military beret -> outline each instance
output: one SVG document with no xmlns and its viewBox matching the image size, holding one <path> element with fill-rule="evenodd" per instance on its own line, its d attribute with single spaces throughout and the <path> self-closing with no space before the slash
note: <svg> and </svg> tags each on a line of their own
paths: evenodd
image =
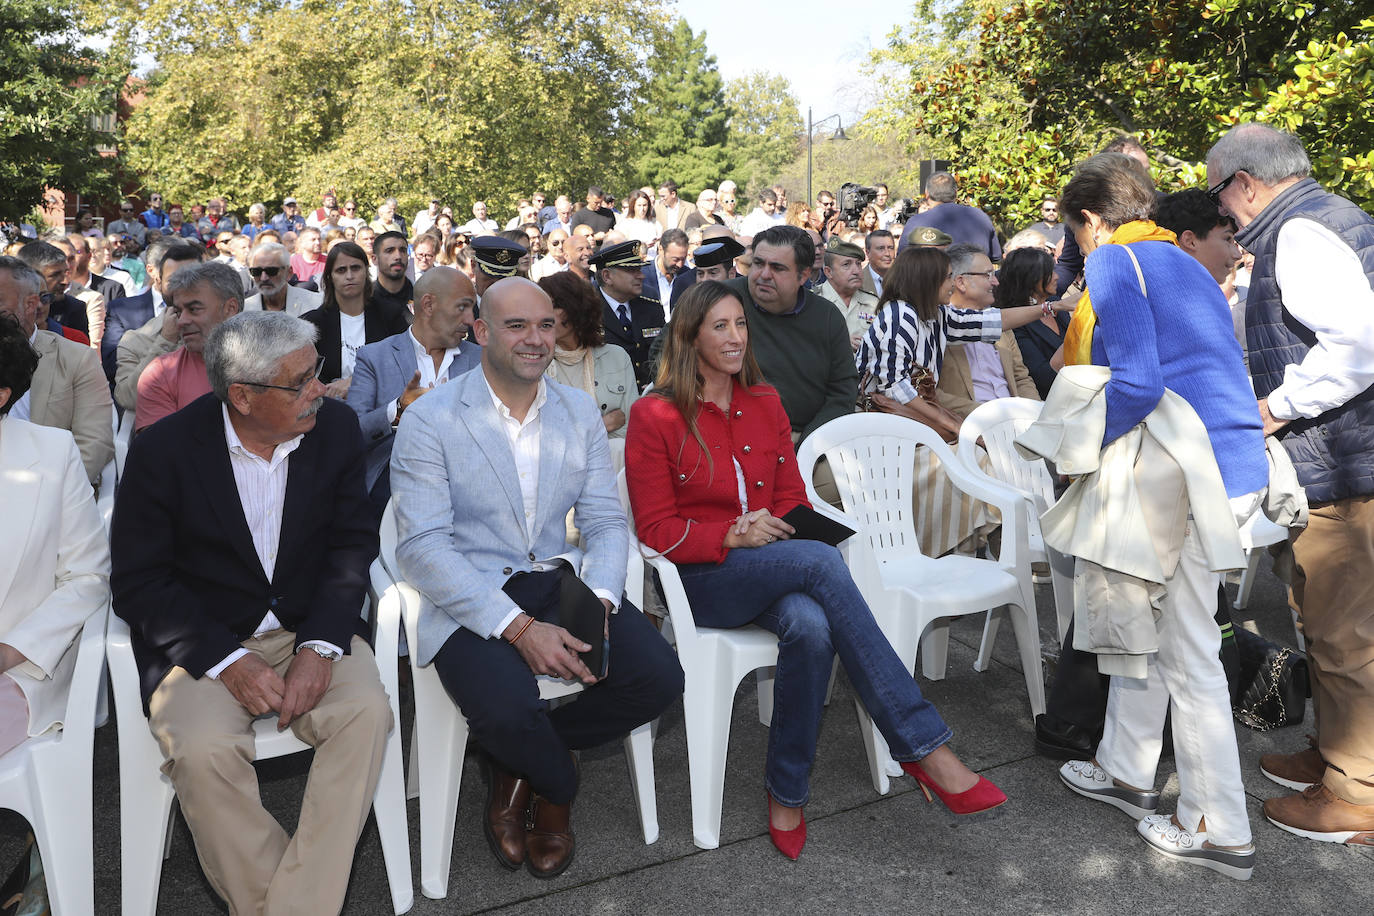
<svg viewBox="0 0 1374 916">
<path fill-rule="evenodd" d="M 953 240 L 950 235 L 934 227 L 918 227 L 912 233 L 910 243 L 919 246 L 941 247 L 951 244 Z"/>
<path fill-rule="evenodd" d="M 852 243 L 844 241 L 838 238 L 832 238 L 825 249 L 827 253 L 842 257 L 846 257 L 863 260 L 865 256 L 863 249 Z"/>
</svg>

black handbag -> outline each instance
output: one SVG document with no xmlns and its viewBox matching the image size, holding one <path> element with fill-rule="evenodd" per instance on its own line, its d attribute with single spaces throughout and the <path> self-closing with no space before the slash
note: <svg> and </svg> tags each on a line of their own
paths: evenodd
<svg viewBox="0 0 1374 916">
<path fill-rule="evenodd" d="M 1276 645 L 1263 637 L 1238 627 L 1234 631 L 1239 657 L 1239 672 L 1232 691 L 1233 714 L 1238 721 L 1252 729 L 1265 731 L 1303 722 L 1305 713 L 1305 701 L 1310 695 L 1310 677 L 1306 657 L 1293 649 Z"/>
</svg>

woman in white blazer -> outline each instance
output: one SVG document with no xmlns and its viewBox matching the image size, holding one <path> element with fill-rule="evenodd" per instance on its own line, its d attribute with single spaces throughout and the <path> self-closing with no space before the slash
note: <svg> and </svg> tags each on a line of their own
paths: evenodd
<svg viewBox="0 0 1374 916">
<path fill-rule="evenodd" d="M 108 542 L 75 441 L 69 431 L 39 426 L 7 417 L 12 404 L 27 391 L 38 358 L 12 316 L 0 309 L 0 754 L 61 724 L 76 655 L 73 644 L 87 618 L 107 607 L 110 559 Z"/>
</svg>

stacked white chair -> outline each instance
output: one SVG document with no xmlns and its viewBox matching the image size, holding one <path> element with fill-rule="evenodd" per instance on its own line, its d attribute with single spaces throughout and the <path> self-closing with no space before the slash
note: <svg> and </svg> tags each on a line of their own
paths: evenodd
<svg viewBox="0 0 1374 916">
<path fill-rule="evenodd" d="M 107 648 L 118 719 L 120 761 L 122 913 L 126 916 L 152 916 L 156 911 L 163 860 L 169 849 L 171 805 L 175 795 L 171 781 L 161 772 L 162 757 L 142 709 L 138 674 L 126 622 L 111 614 Z M 396 611 L 379 608 L 375 649 L 380 678 L 390 700 L 394 724 L 388 736 L 373 804 L 395 914 L 406 913 L 414 903 L 401 748 L 396 659 Z M 265 760 L 312 749 L 289 730 L 278 732 L 275 717 L 254 721 L 256 759 Z M 393 615 L 389 627 L 385 625 L 386 612 Z"/>
<path fill-rule="evenodd" d="M 1045 701 L 1038 628 L 1027 545 L 1027 506 L 1021 495 L 958 460 L 951 449 L 929 427 L 909 419 L 880 413 L 862 413 L 836 418 L 811 434 L 798 449 L 798 464 L 813 503 L 822 503 L 811 482 L 814 466 L 822 455 L 828 459 L 843 505 L 870 550 L 877 569 L 877 583 L 865 582 L 869 575 L 854 562 L 862 553 L 850 552 L 851 569 L 879 623 L 905 665 L 912 671 L 920 645 L 923 675 L 932 680 L 943 679 L 947 660 L 949 619 L 1007 605 L 1011 613 L 1033 716 L 1044 711 Z M 957 488 L 999 509 L 1002 519 L 1001 555 L 996 561 L 953 555 L 934 559 L 922 554 L 914 530 L 912 482 L 916 448 L 931 448 Z"/>
<path fill-rule="evenodd" d="M 76 643 L 77 656 L 62 727 L 41 736 L 30 738 L 0 757 L 0 807 L 19 812 L 32 826 L 45 871 L 49 903 L 54 916 L 83 916 L 94 912 L 93 855 L 93 752 L 97 692 L 100 688 L 108 607 L 102 604 L 87 620 Z"/>
<path fill-rule="evenodd" d="M 968 465 L 967 457 L 975 452 L 975 443 L 982 438 L 990 463 L 992 476 L 1021 493 L 1028 503 L 1028 547 L 1031 562 L 1048 564 L 1057 617 L 1058 633 L 1061 645 L 1073 615 L 1073 558 L 1050 548 L 1044 543 L 1039 522 L 1040 516 L 1055 502 L 1054 482 L 1044 460 L 1023 458 L 1014 446 L 1014 439 L 1037 420 L 1043 407 L 1042 402 L 1018 397 L 994 399 L 979 406 L 964 420 L 959 437 L 959 454 Z M 1000 618 L 995 612 L 989 612 L 981 648 L 975 667 L 982 672 L 988 666 Z"/>
<path fill-rule="evenodd" d="M 469 731 L 467 722 L 449 696 L 432 665 L 416 666 L 417 627 L 422 596 L 400 577 L 396 559 L 398 538 L 393 507 L 388 503 L 381 524 L 381 556 L 371 569 L 373 591 L 381 597 L 381 606 L 398 609 L 407 637 L 415 703 L 415 723 L 410 754 L 420 800 L 421 890 L 426 897 L 441 899 L 447 896 L 464 755 Z M 655 842 L 659 836 L 654 779 L 651 725 L 647 723 L 632 731 L 625 741 L 631 779 L 646 845 Z M 554 699 L 579 692 L 584 688 L 579 682 L 539 677 L 541 698 Z M 396 637 L 392 637 L 392 652 L 394 657 Z M 639 565 L 637 556 L 629 568 Z"/>
</svg>

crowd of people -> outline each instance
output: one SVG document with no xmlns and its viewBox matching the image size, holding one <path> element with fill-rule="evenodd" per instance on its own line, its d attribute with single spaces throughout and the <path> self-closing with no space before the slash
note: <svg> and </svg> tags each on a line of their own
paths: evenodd
<svg viewBox="0 0 1374 916">
<path fill-rule="evenodd" d="M 437 197 L 407 221 L 386 198 L 368 221 L 354 200 L 327 193 L 308 214 L 289 196 L 276 215 L 253 203 L 241 223 L 222 197 L 184 209 L 155 193 L 101 230 L 83 213 L 68 232 L 11 241 L 0 264 L 0 456 L 8 554 L 24 557 L 0 584 L 0 749 L 53 728 L 77 630 L 107 599 L 130 627 L 148 716 L 210 883 L 233 911 L 339 910 L 392 721 L 359 611 L 386 506 L 394 510 L 400 574 L 424 596 L 414 660 L 432 666 L 470 725 L 489 783 L 482 828 L 500 865 L 552 878 L 573 861 L 577 755 L 658 717 L 683 691 L 683 674 L 669 643 L 624 587 L 633 536 L 678 565 L 699 624 L 762 627 L 778 635 L 775 709 L 765 768 L 768 831 L 780 853 L 797 859 L 807 839 L 803 809 L 830 670 L 837 656 L 900 766 L 957 814 L 987 811 L 1008 798 L 957 758 L 947 725 L 891 649 L 835 547 L 798 538 L 784 516 L 817 497 L 841 504 L 825 470 L 803 481 L 795 447 L 827 422 L 862 409 L 889 412 L 929 426 L 951 443 L 979 405 L 1009 397 L 1045 402 L 1041 419 L 1064 430 L 1043 456 L 1057 466 L 1086 466 L 1053 509 L 1085 589 L 1035 741 L 1069 790 L 1127 813 L 1155 851 L 1244 880 L 1256 865 L 1217 625 L 1223 571 L 1242 566 L 1238 528 L 1255 513 L 1303 503 L 1307 527 L 1293 523 L 1291 593 L 1311 663 L 1317 724 L 1312 746 L 1257 761 L 1264 775 L 1294 792 L 1264 803 L 1268 821 L 1309 840 L 1374 845 L 1374 575 L 1374 393 L 1374 218 L 1318 184 L 1296 139 L 1259 123 L 1233 127 L 1207 154 L 1208 188 L 1159 194 L 1141 143 L 1124 136 L 1079 165 L 1033 224 L 1008 238 L 940 171 L 908 216 L 883 187 L 858 213 L 841 213 L 834 193 L 791 203 L 783 186 L 758 189 L 751 209 L 729 180 L 684 200 L 672 180 L 617 199 L 592 186 L 581 201 L 532 193 L 503 226 L 481 200 L 465 221 Z M 291 836 L 259 804 L 253 770 L 251 720 L 269 714 L 317 749 L 299 825 Z M 93 504 L 119 428 L 131 436 L 107 541 Z M 976 549 L 995 518 L 933 523 L 927 553 Z M 1175 814 L 1159 813 L 1156 773 L 1169 710 L 1181 790 Z M 536 675 L 580 680 L 588 689 L 552 711 L 538 696 Z M 624 471 L 635 535 L 617 492 Z M 572 625 L 591 608 L 593 632 Z"/>
</svg>

